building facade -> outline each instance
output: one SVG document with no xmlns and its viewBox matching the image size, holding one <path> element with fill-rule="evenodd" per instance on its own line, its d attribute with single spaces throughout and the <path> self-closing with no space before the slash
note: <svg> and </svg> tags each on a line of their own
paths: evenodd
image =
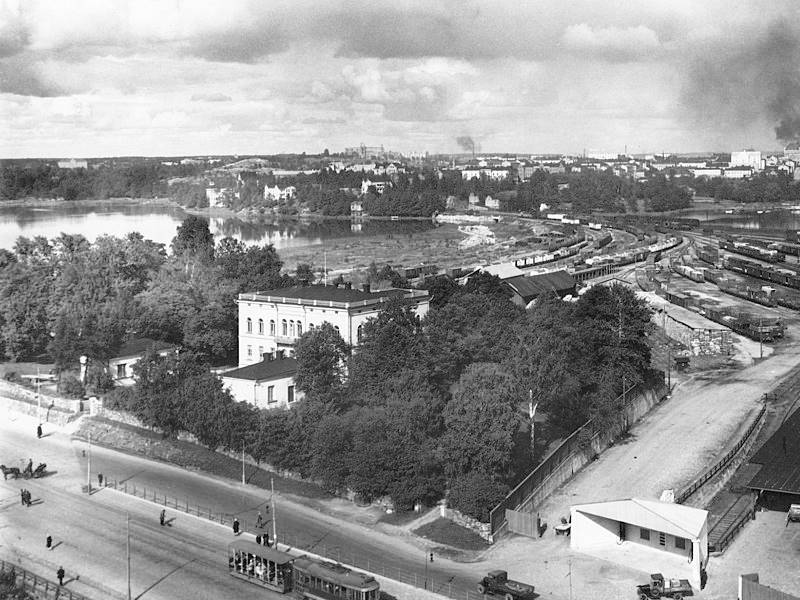
<svg viewBox="0 0 800 600">
<path fill-rule="evenodd" d="M 280 350 L 292 350 L 298 338 L 306 332 L 327 322 L 335 327 L 345 342 L 353 346 L 358 345 L 362 326 L 369 318 L 376 317 L 386 302 L 398 298 L 410 304 L 417 315 L 421 318 L 427 314 L 429 307 L 428 291 L 422 290 L 391 289 L 374 292 L 367 286 L 360 290 L 339 286 L 312 285 L 240 294 L 237 301 L 239 317 L 239 367 L 260 362 L 264 354 Z"/>
<path fill-rule="evenodd" d="M 250 365 L 225 372 L 220 375 L 223 385 L 238 402 L 246 402 L 260 409 L 286 409 L 303 398 L 303 393 L 296 390 L 294 379 L 297 372 L 297 364 L 294 358 L 284 356 L 282 352 L 275 352 L 265 355 L 263 360 Z"/>
</svg>

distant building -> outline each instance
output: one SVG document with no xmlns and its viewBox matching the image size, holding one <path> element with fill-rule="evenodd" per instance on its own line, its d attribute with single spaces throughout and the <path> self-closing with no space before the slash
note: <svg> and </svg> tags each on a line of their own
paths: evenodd
<svg viewBox="0 0 800 600">
<path fill-rule="evenodd" d="M 761 171 L 764 167 L 764 163 L 761 151 L 749 150 L 745 150 L 741 151 L 735 151 L 731 153 L 730 167 L 749 167 L 755 171 Z"/>
<path fill-rule="evenodd" d="M 704 177 L 708 178 L 721 177 L 722 175 L 722 168 L 714 167 L 705 167 L 701 168 L 696 168 L 691 170 L 694 177 Z"/>
<path fill-rule="evenodd" d="M 240 197 L 240 193 L 230 188 L 212 188 L 210 187 L 205 190 L 207 200 L 210 207 L 222 207 L 229 206 L 233 200 L 238 200 Z"/>
<path fill-rule="evenodd" d="M 364 216 L 363 205 L 360 200 L 351 201 L 350 208 L 350 212 L 352 216 Z"/>
<path fill-rule="evenodd" d="M 500 210 L 500 198 L 494 198 L 488 194 L 484 201 L 484 204 L 487 208 L 495 210 Z"/>
<path fill-rule="evenodd" d="M 800 142 L 796 141 L 789 144 L 785 147 L 784 154 L 785 159 L 790 160 L 797 162 L 800 161 Z"/>
<path fill-rule="evenodd" d="M 503 283 L 512 293 L 511 301 L 520 306 L 526 307 L 540 296 L 548 294 L 554 294 L 561 298 L 570 295 L 576 295 L 576 280 L 564 270 L 558 271 L 527 276 L 517 276 L 504 279 Z"/>
<path fill-rule="evenodd" d="M 265 185 L 264 192 L 264 199 L 268 201 L 278 202 L 279 201 L 286 201 L 296 196 L 296 188 L 293 186 L 287 186 L 286 188 L 282 189 L 276 185 L 271 187 Z"/>
<path fill-rule="evenodd" d="M 86 169 L 88 168 L 88 161 L 84 159 L 83 160 L 73 159 L 68 160 L 59 160 L 57 163 L 58 168 L 65 169 L 77 169 L 81 168 Z"/>
<path fill-rule="evenodd" d="M 372 181 L 368 179 L 363 181 L 361 187 L 361 193 L 365 194 L 369 192 L 370 188 L 374 188 L 377 194 L 383 194 L 387 186 L 391 184 L 387 181 Z"/>
<path fill-rule="evenodd" d="M 723 169 L 722 177 L 729 179 L 743 179 L 751 177 L 753 174 L 753 169 L 749 167 L 732 167 Z"/>
</svg>

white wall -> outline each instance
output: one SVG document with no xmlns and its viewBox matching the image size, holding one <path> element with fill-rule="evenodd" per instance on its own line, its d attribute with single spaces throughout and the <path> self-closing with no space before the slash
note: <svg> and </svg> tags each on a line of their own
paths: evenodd
<svg viewBox="0 0 800 600">
<path fill-rule="evenodd" d="M 294 386 L 294 377 L 286 377 L 278 379 L 258 382 L 251 380 L 224 377 L 224 373 L 221 377 L 224 387 L 230 391 L 236 401 L 249 403 L 257 407 L 266 409 L 287 408 L 303 398 L 302 392 L 294 391 L 294 402 L 289 405 L 288 398 L 289 386 Z M 268 390 L 269 386 L 273 386 L 273 402 L 268 402 Z"/>
</svg>

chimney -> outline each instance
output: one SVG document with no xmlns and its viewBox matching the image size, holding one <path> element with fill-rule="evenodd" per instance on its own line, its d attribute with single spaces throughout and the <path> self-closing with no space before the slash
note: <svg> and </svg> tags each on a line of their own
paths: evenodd
<svg viewBox="0 0 800 600">
<path fill-rule="evenodd" d="M 345 282 L 345 289 L 351 290 L 352 288 L 352 282 Z"/>
</svg>

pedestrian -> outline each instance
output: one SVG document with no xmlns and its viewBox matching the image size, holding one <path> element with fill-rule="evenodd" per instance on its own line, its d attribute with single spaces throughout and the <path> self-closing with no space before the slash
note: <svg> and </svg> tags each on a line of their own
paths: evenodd
<svg viewBox="0 0 800 600">
<path fill-rule="evenodd" d="M 165 525 L 165 509 L 162 509 L 161 513 L 160 514 L 160 525 L 163 526 Z"/>
<path fill-rule="evenodd" d="M 256 536 L 255 540 L 257 545 L 261 545 L 262 543 L 262 539 L 261 535 L 256 535 Z"/>
<path fill-rule="evenodd" d="M 63 580 L 65 576 L 65 572 L 63 566 L 60 566 L 57 571 L 57 576 L 59 581 L 59 585 L 63 587 Z"/>
<path fill-rule="evenodd" d="M 265 533 L 262 539 L 263 541 L 263 545 L 269 547 L 271 545 L 268 532 L 265 532 Z"/>
<path fill-rule="evenodd" d="M 232 525 L 233 533 L 238 536 L 239 532 L 240 526 L 238 518 L 234 517 Z"/>
<path fill-rule="evenodd" d="M 42 426 L 40 423 L 37 427 L 37 438 L 39 439 L 41 438 L 43 433 Z"/>
<path fill-rule="evenodd" d="M 24 498 L 24 502 L 26 506 L 26 507 L 30 507 L 32 505 L 31 498 L 31 493 L 27 490 L 23 490 Z"/>
<path fill-rule="evenodd" d="M 21 497 L 21 504 L 24 505 L 26 504 L 25 500 L 26 500 L 25 494 L 25 490 L 24 489 L 20 489 Z"/>
<path fill-rule="evenodd" d="M 46 548 L 49 550 L 53 549 L 52 548 L 52 538 L 49 534 L 46 538 Z"/>
<path fill-rule="evenodd" d="M 103 486 L 103 481 L 104 477 L 102 473 L 98 473 L 98 486 L 102 488 Z"/>
<path fill-rule="evenodd" d="M 259 511 L 257 515 L 256 528 L 262 528 L 264 524 L 263 523 L 263 518 L 261 512 Z"/>
</svg>

